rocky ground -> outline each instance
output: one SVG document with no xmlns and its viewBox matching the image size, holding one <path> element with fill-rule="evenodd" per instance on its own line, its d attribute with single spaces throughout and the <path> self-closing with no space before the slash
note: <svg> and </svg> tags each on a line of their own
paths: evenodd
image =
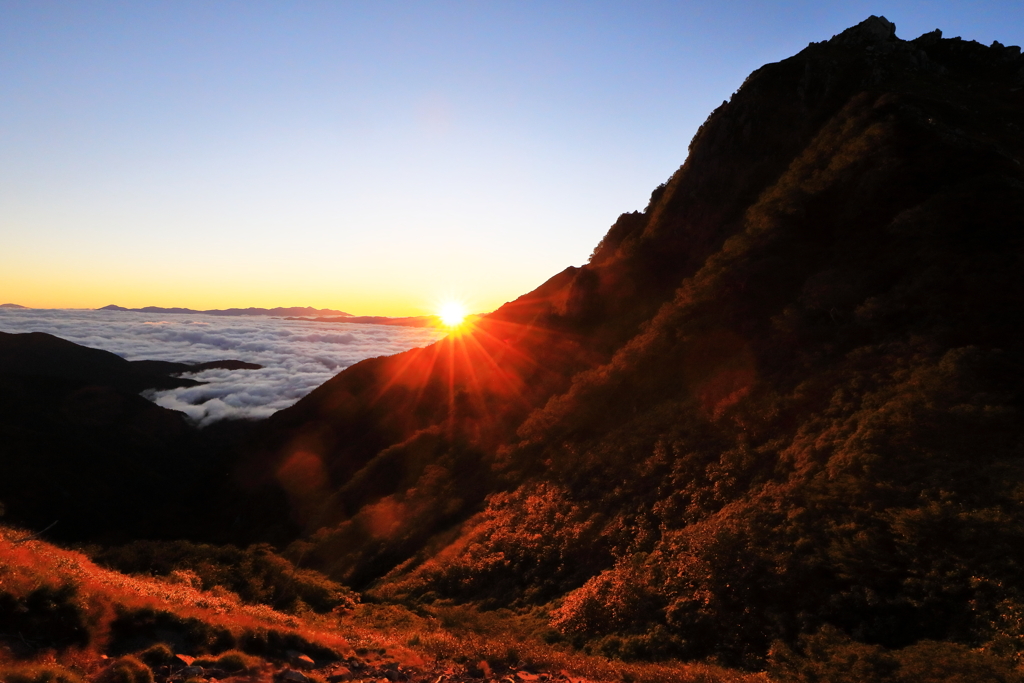
<svg viewBox="0 0 1024 683">
<path fill-rule="evenodd" d="M 539 671 L 500 665 L 493 666 L 485 661 L 467 664 L 438 663 L 431 665 L 411 666 L 403 665 L 390 658 L 377 653 L 368 653 L 364 656 L 352 656 L 342 661 L 321 665 L 306 655 L 298 652 L 288 652 L 288 662 L 250 661 L 241 669 L 219 662 L 214 663 L 182 654 L 175 655 L 164 664 L 151 667 L 154 683 L 202 683 L 216 681 L 226 683 L 339 683 L 351 681 L 355 683 L 435 683 L 488 682 L 517 683 L 538 681 L 587 683 L 588 679 L 573 676 L 564 671 L 558 672 Z M 98 679 L 117 678 L 100 673 Z M 112 661 L 107 670 L 115 668 L 118 664 Z"/>
</svg>

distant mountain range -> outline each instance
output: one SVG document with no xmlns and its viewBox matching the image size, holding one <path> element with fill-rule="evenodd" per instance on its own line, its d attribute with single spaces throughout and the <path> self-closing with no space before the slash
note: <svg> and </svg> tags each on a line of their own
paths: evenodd
<svg viewBox="0 0 1024 683">
<path fill-rule="evenodd" d="M 343 317 L 329 317 L 319 316 L 315 318 L 301 317 L 289 317 L 288 320 L 307 320 L 319 322 L 362 324 L 373 324 L 397 326 L 424 327 L 437 326 L 438 318 L 434 316 L 397 317 L 375 316 L 351 316 L 347 315 Z"/>
<path fill-rule="evenodd" d="M 98 309 L 104 311 L 139 312 L 159 314 L 200 314 L 230 317 L 245 316 L 265 316 L 282 317 L 292 320 L 306 320 L 324 322 L 420 327 L 429 327 L 437 324 L 436 316 L 390 317 L 384 316 L 355 316 L 347 312 L 331 309 L 316 309 L 312 307 L 279 307 L 270 309 L 251 307 L 243 309 L 239 308 L 204 310 L 176 307 L 169 308 L 150 306 L 139 308 L 127 308 L 111 304 Z M 9 303 L 0 304 L 0 308 L 27 310 L 29 307 Z"/>
<path fill-rule="evenodd" d="M 207 310 L 199 310 L 177 307 L 167 308 L 151 306 L 140 308 L 127 308 L 114 305 L 109 305 L 96 310 L 155 313 L 164 314 L 200 314 L 226 316 L 339 316 L 348 317 L 352 315 L 342 311 L 330 309 L 317 309 L 310 307 L 279 307 L 270 309 L 250 307 L 242 309 L 238 308 Z M 5 304 L 4 307 L 24 308 L 12 304 Z"/>
</svg>

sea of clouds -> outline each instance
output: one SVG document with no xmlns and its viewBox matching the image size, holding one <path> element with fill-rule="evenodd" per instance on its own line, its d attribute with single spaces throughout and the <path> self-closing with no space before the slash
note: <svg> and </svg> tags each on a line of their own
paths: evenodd
<svg viewBox="0 0 1024 683">
<path fill-rule="evenodd" d="M 46 332 L 78 344 L 110 351 L 128 360 L 161 360 L 190 363 L 234 359 L 263 365 L 262 370 L 211 370 L 183 375 L 208 384 L 195 387 L 146 392 L 142 395 L 162 406 L 184 412 L 200 426 L 226 418 L 263 418 L 291 405 L 347 367 L 366 358 L 392 354 L 430 344 L 444 335 L 441 329 L 287 320 L 263 316 L 231 318 L 198 314 L 185 315 L 66 309 L 0 309 L 0 332 Z"/>
</svg>

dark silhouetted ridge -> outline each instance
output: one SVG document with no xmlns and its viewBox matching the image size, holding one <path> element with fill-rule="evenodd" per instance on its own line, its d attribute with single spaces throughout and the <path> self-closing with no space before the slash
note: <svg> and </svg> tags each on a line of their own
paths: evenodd
<svg viewBox="0 0 1024 683">
<path fill-rule="evenodd" d="M 201 383 L 193 380 L 169 377 L 164 373 L 143 365 L 136 365 L 108 351 L 81 346 L 49 334 L 38 332 L 14 334 L 0 332 L 0 373 L 24 376 L 48 377 L 109 386 L 128 392 L 136 393 L 146 389 L 166 389 L 185 386 L 195 386 Z"/>
<path fill-rule="evenodd" d="M 196 386 L 202 383 L 170 375 L 213 368 L 252 369 L 260 366 L 231 360 L 192 365 L 151 361 L 130 362 L 110 352 L 81 346 L 45 333 L 0 334 L 0 501 L 5 521 L 42 529 L 55 522 L 49 537 L 80 541 L 121 541 L 142 537 L 203 536 L 226 466 L 220 455 L 222 444 L 247 427 L 241 423 L 200 431 L 188 423 L 182 413 L 158 406 L 138 395 L 141 390 Z"/>
</svg>

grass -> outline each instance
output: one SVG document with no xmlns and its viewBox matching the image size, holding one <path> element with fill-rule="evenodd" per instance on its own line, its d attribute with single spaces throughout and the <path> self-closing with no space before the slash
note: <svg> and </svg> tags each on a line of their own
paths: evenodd
<svg viewBox="0 0 1024 683">
<path fill-rule="evenodd" d="M 394 661 L 404 667 L 426 669 L 448 663 L 469 669 L 565 672 L 592 680 L 676 683 L 750 683 L 767 680 L 763 675 L 744 673 L 708 664 L 660 663 L 627 663 L 577 652 L 555 637 L 542 610 L 482 612 L 471 607 L 439 603 L 414 610 L 398 604 L 364 604 L 344 613 L 290 615 L 265 606 L 246 604 L 227 590 L 204 591 L 187 582 L 122 574 L 96 565 L 85 555 L 36 540 L 21 541 L 26 533 L 0 526 L 0 600 L 12 608 L 0 614 L 0 683 L 151 683 L 153 671 L 180 653 L 197 657 L 197 664 L 234 672 L 254 671 L 268 660 L 284 665 L 288 650 L 302 651 L 320 663 L 356 656 L 365 660 Z M 21 638 L 12 634 L 28 632 L 35 637 Z"/>
<path fill-rule="evenodd" d="M 97 566 L 82 553 L 66 550 L 36 540 L 20 541 L 27 535 L 18 530 L 0 526 L 0 662 L 56 660 L 79 655 L 98 658 L 104 653 L 123 654 L 142 651 L 164 640 L 188 654 L 216 654 L 233 649 L 244 649 L 262 657 L 284 659 L 287 649 L 298 649 L 327 660 L 344 656 L 352 649 L 337 633 L 262 605 L 246 605 L 235 595 L 225 590 L 203 591 L 186 583 L 120 574 Z"/>
<path fill-rule="evenodd" d="M 768 680 L 764 674 L 743 672 L 713 665 L 676 662 L 651 663 L 619 661 L 575 651 L 567 643 L 547 642 L 554 636 L 547 624 L 546 611 L 538 609 L 518 612 L 508 610 L 480 611 L 471 606 L 435 603 L 412 610 L 402 605 L 365 603 L 338 620 L 338 629 L 357 650 L 372 651 L 383 648 L 397 655 L 404 652 L 416 657 L 472 665 L 485 662 L 494 670 L 514 669 L 529 671 L 567 672 L 572 675 L 600 681 L 631 681 L 637 683 L 760 683 Z"/>
</svg>

